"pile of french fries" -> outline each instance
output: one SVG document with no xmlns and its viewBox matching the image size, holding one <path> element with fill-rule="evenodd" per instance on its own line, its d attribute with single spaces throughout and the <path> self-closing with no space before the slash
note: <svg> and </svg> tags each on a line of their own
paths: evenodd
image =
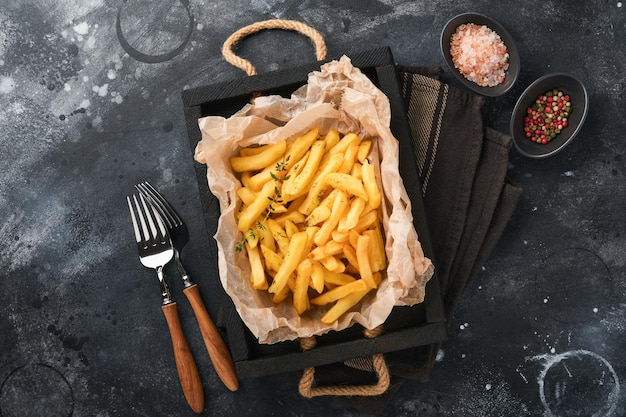
<svg viewBox="0 0 626 417">
<path fill-rule="evenodd" d="M 246 251 L 251 271 L 250 278 L 253 288 L 268 291 L 274 303 L 291 302 L 300 315 L 315 306 L 332 305 L 324 314 L 320 321 L 331 324 L 380 284 L 387 263 L 381 219 L 382 198 L 373 166 L 368 159 L 372 145 L 371 139 L 362 139 L 354 133 L 342 135 L 333 130 L 321 136 L 318 129 L 313 129 L 292 141 L 283 140 L 274 144 L 244 148 L 229 162 L 242 183 L 237 193 L 242 203 L 237 215 L 237 226 L 243 237 L 237 245 L 237 251 Z"/>
</svg>

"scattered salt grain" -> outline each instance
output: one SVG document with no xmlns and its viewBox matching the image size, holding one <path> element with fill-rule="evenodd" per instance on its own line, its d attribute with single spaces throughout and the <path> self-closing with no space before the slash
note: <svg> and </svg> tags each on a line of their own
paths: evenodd
<svg viewBox="0 0 626 417">
<path fill-rule="evenodd" d="M 7 94 L 11 92 L 13 90 L 15 86 L 15 82 L 12 77 L 0 76 L 0 94 Z"/>
<path fill-rule="evenodd" d="M 87 34 L 89 29 L 89 26 L 85 21 L 74 26 L 73 29 L 77 34 L 81 35 L 85 35 Z"/>
</svg>

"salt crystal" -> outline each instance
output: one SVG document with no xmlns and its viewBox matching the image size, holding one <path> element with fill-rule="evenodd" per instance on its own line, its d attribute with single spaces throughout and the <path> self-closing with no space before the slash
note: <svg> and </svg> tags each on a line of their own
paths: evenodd
<svg viewBox="0 0 626 417">
<path fill-rule="evenodd" d="M 85 35 L 87 34 L 89 29 L 89 25 L 85 22 L 81 22 L 83 23 L 78 24 L 73 27 L 73 29 L 77 34 L 81 35 Z"/>
</svg>

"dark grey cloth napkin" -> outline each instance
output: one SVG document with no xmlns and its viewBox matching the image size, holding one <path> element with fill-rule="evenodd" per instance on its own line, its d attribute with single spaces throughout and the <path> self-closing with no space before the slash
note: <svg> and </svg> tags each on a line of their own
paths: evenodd
<svg viewBox="0 0 626 417">
<path fill-rule="evenodd" d="M 513 213 L 522 190 L 506 178 L 511 140 L 509 136 L 484 126 L 481 111 L 485 98 L 450 86 L 438 80 L 441 70 L 436 68 L 398 66 L 407 115 L 414 143 L 415 159 L 420 174 L 426 214 L 435 265 L 440 283 L 446 313 L 449 323 L 468 283 L 474 278 L 488 258 Z M 391 388 L 384 395 L 371 398 L 343 399 L 347 405 L 377 415 L 405 379 L 427 381 L 441 344 L 433 344 L 385 354 L 385 358 L 392 376 Z M 340 371 L 330 367 L 328 380 L 339 376 Z"/>
</svg>

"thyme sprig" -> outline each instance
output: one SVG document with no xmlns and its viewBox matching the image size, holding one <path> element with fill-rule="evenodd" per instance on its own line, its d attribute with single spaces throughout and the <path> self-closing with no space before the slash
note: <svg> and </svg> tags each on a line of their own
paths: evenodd
<svg viewBox="0 0 626 417">
<path fill-rule="evenodd" d="M 249 239 L 257 239 L 258 231 L 262 231 L 266 228 L 265 224 L 267 221 L 276 210 L 275 204 L 282 204 L 284 201 L 282 197 L 281 189 L 279 187 L 285 180 L 289 179 L 290 175 L 280 175 L 288 170 L 289 155 L 287 158 L 276 163 L 275 171 L 270 172 L 270 176 L 275 181 L 274 191 L 274 195 L 267 197 L 270 202 L 266 209 L 263 219 L 257 222 L 254 227 L 249 229 L 242 239 L 242 240 L 237 243 L 235 248 L 237 252 L 241 252 Z"/>
</svg>

